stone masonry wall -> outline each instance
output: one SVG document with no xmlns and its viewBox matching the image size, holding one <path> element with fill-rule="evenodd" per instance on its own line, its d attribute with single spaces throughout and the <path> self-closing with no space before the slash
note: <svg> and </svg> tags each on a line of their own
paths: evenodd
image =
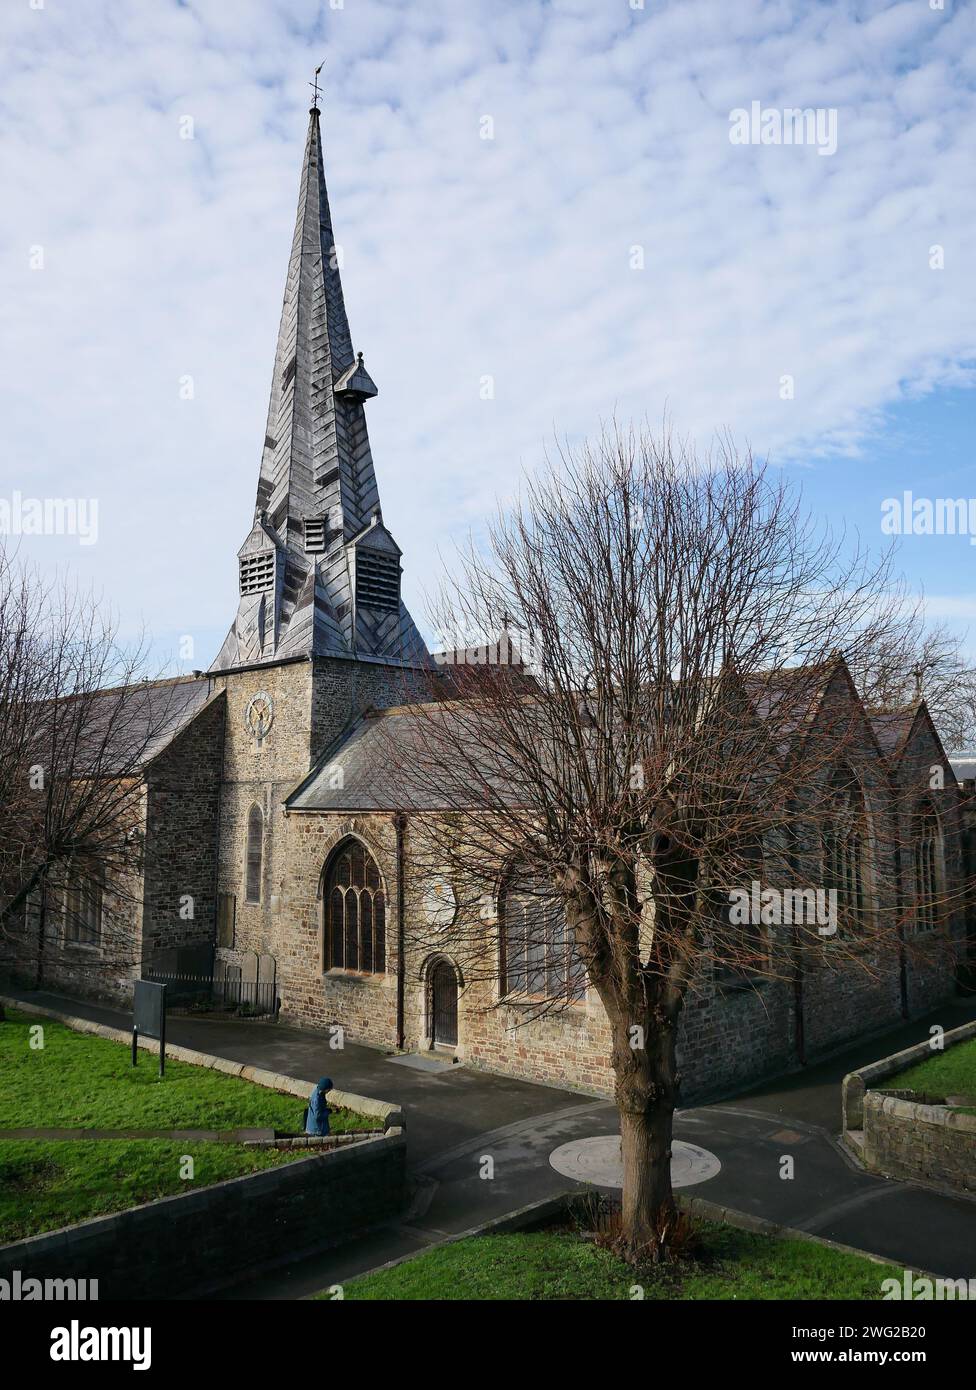
<svg viewBox="0 0 976 1390">
<path fill-rule="evenodd" d="M 341 1024 L 350 1038 L 389 1048 L 396 1041 L 396 847 L 392 813 L 349 816 L 295 813 L 287 817 L 288 927 L 281 940 L 283 1009 L 285 1016 L 312 1028 Z M 461 981 L 457 1054 L 471 1066 L 603 1094 L 612 1091 L 607 1020 L 593 990 L 583 1002 L 539 1019 L 523 1006 L 500 1003 L 497 979 L 464 979 L 464 962 L 452 956 L 448 932 L 439 952 L 432 952 L 430 929 L 410 915 L 418 910 L 407 894 L 404 1022 L 407 1048 L 430 1046 L 428 974 L 433 954 L 450 958 Z M 711 966 L 704 967 L 682 1013 L 678 1046 L 683 1102 L 744 1084 L 799 1064 L 801 1035 L 793 968 L 785 953 L 787 936 L 774 936 L 771 947 L 778 956 L 776 978 L 731 988 Z M 803 952 L 801 988 L 803 1054 L 808 1060 L 898 1023 L 903 1014 L 899 940 L 893 928 L 889 937 L 863 943 L 825 937 Z M 322 970 L 320 876 L 331 852 L 349 833 L 362 838 L 379 865 L 386 889 L 388 950 L 385 976 Z M 891 827 L 891 774 L 865 725 L 861 751 L 854 762 L 877 839 L 866 868 L 868 901 L 882 923 L 895 920 L 894 900 L 898 879 Z M 907 1006 L 913 1013 L 928 1009 L 953 992 L 954 955 L 961 944 L 961 918 L 910 940 L 907 963 Z M 924 728 L 898 764 L 895 776 L 905 779 L 896 800 L 908 799 L 915 782 L 928 794 L 932 766 L 942 758 L 936 742 Z M 948 790 L 931 793 L 943 822 L 947 878 L 959 875 L 956 793 L 950 777 Z M 822 844 L 818 837 L 795 847 L 796 886 L 823 884 Z M 849 686 L 839 680 L 831 700 L 850 702 Z M 904 842 L 910 843 L 908 826 L 901 828 Z M 331 687 L 322 683 L 319 698 Z"/>
<path fill-rule="evenodd" d="M 142 958 L 144 968 L 148 968 L 156 951 L 174 947 L 209 943 L 214 940 L 219 784 L 225 729 L 225 700 L 218 691 L 197 716 L 152 763 L 147 771 L 147 791 Z"/>
<path fill-rule="evenodd" d="M 964 958 L 966 945 L 965 878 L 960 793 L 943 753 L 929 726 L 922 722 L 897 766 L 898 800 L 903 812 L 899 840 L 907 848 L 902 858 L 905 894 L 914 894 L 912 855 L 909 848 L 912 840 L 911 813 L 925 798 L 935 806 L 942 828 L 947 903 L 943 922 L 923 933 L 909 927 L 905 935 L 908 964 L 908 1002 L 910 1013 L 921 1013 L 938 1005 Z M 931 783 L 944 781 L 941 789 Z"/>
<path fill-rule="evenodd" d="M 284 799 L 350 723 L 368 708 L 388 706 L 419 692 L 416 675 L 378 662 L 363 662 L 330 657 L 274 666 L 216 677 L 227 691 L 227 728 L 220 802 L 220 846 L 217 891 L 236 896 L 236 932 L 234 949 L 219 952 L 226 961 L 234 964 L 245 950 L 275 956 L 281 978 L 288 972 L 288 962 L 306 954 L 310 964 L 321 959 L 315 898 L 323 861 L 314 862 L 318 850 L 290 834 L 283 808 Z M 245 864 L 248 813 L 258 803 L 264 815 L 264 846 L 261 903 L 246 903 Z M 244 722 L 249 700 L 262 691 L 272 696 L 275 711 L 272 727 L 260 747 Z M 312 997 L 300 1000 L 295 992 L 297 978 L 292 970 L 289 1008 L 296 1019 L 322 1017 Z M 350 1003 L 360 994 L 357 978 L 347 988 Z M 388 902 L 388 937 L 393 940 L 392 900 Z"/>
<path fill-rule="evenodd" d="M 51 883 L 45 894 L 43 943 L 41 939 L 41 903 L 39 898 L 31 903 L 25 917 L 25 931 L 17 941 L 17 954 L 5 976 L 21 987 L 49 989 L 129 1005 L 132 997 L 132 982 L 140 974 L 143 903 L 143 874 L 135 863 L 131 871 L 118 877 L 115 892 L 105 891 L 102 898 L 101 939 L 97 945 L 86 945 L 66 939 L 63 888 Z M 141 830 L 145 822 L 146 796 L 141 797 L 134 829 Z"/>
<path fill-rule="evenodd" d="M 350 1038 L 388 1049 L 397 1042 L 398 894 L 395 820 L 392 810 L 365 814 L 284 812 L 284 800 L 346 726 L 367 707 L 402 702 L 414 692 L 414 675 L 376 663 L 321 658 L 214 676 L 215 698 L 161 757 L 150 778 L 146 809 L 147 921 L 145 948 L 214 936 L 217 892 L 236 897 L 235 945 L 217 953 L 228 963 L 239 962 L 246 951 L 275 957 L 283 1017 L 304 1027 L 327 1029 L 340 1024 Z M 753 987 L 728 987 L 707 967 L 685 1005 L 680 1027 L 679 1054 L 684 1100 L 735 1087 L 797 1064 L 800 1030 L 791 971 Z M 603 1094 L 611 1090 L 608 1026 L 595 994 L 558 1014 L 530 1021 L 523 1006 L 499 1003 L 497 979 L 461 980 L 458 1054 L 472 1066 Z M 843 964 L 837 942 L 825 938 L 805 959 L 802 982 L 803 1032 L 807 1059 L 899 1022 L 902 1012 L 898 943 L 862 948 L 856 961 Z M 329 857 L 347 835 L 359 836 L 376 860 L 385 888 L 387 952 L 383 975 L 323 969 L 321 883 Z M 908 941 L 908 1007 L 914 1013 L 930 1008 L 952 991 L 954 954 L 963 944 L 962 915 Z M 405 1044 L 411 1049 L 429 1046 L 429 971 L 435 953 L 452 957 L 449 933 L 435 952 L 408 896 L 403 971 Z M 857 769 L 874 823 L 886 814 L 890 773 L 867 738 Z M 264 817 L 260 903 L 246 903 L 245 864 L 248 811 L 257 803 Z M 935 740 L 923 728 L 896 773 L 921 789 L 941 755 Z M 959 874 L 956 792 L 932 794 L 944 822 L 947 878 Z M 273 724 L 260 744 L 246 725 L 247 703 L 258 693 L 270 694 L 275 707 Z M 813 885 L 823 882 L 819 843 L 797 847 L 797 882 Z M 873 863 L 878 907 L 897 878 L 892 863 Z M 48 978 L 70 992 L 87 992 L 65 954 L 63 968 Z M 192 927 L 178 917 L 179 898 L 188 892 L 195 900 Z"/>
<path fill-rule="evenodd" d="M 225 692 L 227 706 L 223 764 L 219 780 L 219 849 L 215 891 L 236 898 L 236 927 L 234 949 L 219 952 L 227 960 L 234 961 L 243 950 L 278 956 L 280 939 L 288 926 L 282 910 L 288 869 L 282 845 L 283 800 L 309 768 L 311 662 L 298 662 L 216 677 Z M 254 804 L 261 808 L 263 819 L 263 846 L 260 902 L 247 903 L 245 872 L 248 816 Z M 245 723 L 249 701 L 258 694 L 270 695 L 275 709 L 270 732 L 259 742 Z"/>
<path fill-rule="evenodd" d="M 843 1123 L 845 1132 L 862 1130 L 864 1126 L 864 1098 L 870 1089 L 881 1089 L 881 1083 L 930 1058 L 933 1054 L 934 1038 L 930 1037 L 915 1045 L 880 1059 L 848 1074 L 843 1080 Z M 944 1032 L 939 1042 L 940 1048 L 949 1048 L 976 1037 L 976 1020 Z"/>
<path fill-rule="evenodd" d="M 864 1131 L 863 1160 L 869 1169 L 893 1178 L 920 1180 L 976 1195 L 976 1115 L 950 1110 L 944 1106 L 918 1103 L 905 1092 L 888 1093 L 868 1090 L 864 1099 Z"/>
<path fill-rule="evenodd" d="M 398 960 L 396 838 L 392 816 L 375 815 L 354 817 L 292 814 L 285 818 L 289 872 L 284 911 L 290 926 L 279 953 L 279 977 L 283 1019 L 304 1027 L 323 1028 L 340 1025 L 350 1038 L 388 1047 L 396 1042 L 396 995 Z M 346 970 L 323 971 L 322 875 L 332 853 L 351 834 L 361 840 L 375 860 L 382 880 L 385 904 L 386 968 L 384 974 L 368 975 Z"/>
<path fill-rule="evenodd" d="M 284 912 L 290 924 L 278 958 L 283 1018 L 303 1026 L 321 1029 L 341 1025 L 350 1039 L 388 1048 L 396 1042 L 396 837 L 392 814 L 292 813 L 285 818 L 288 870 Z M 480 978 L 461 983 L 457 1055 L 472 1067 L 602 1094 L 611 1093 L 609 1030 L 601 1004 L 591 989 L 585 1001 L 546 1017 L 530 1019 L 529 1008 L 499 1003 L 499 984 L 488 979 Z M 737 1087 L 797 1064 L 797 1025 L 793 988 L 787 977 L 734 988 L 719 982 L 707 967 L 689 997 L 680 1023 L 679 1054 L 683 1102 Z M 808 1058 L 833 1050 L 848 1040 L 896 1024 L 901 1016 L 897 950 L 837 967 L 827 939 L 819 956 L 807 956 L 804 983 L 804 1023 Z M 322 970 L 321 876 L 332 852 L 350 834 L 360 839 L 374 856 L 383 879 L 387 906 L 387 962 L 384 976 Z M 429 1046 L 428 970 L 432 957 L 430 929 L 411 919 L 416 906 L 407 895 L 404 998 L 405 1047 L 413 1050 Z M 951 991 L 951 971 L 942 975 L 940 999 Z M 446 935 L 442 951 L 458 967 Z M 406 848 L 409 863 L 410 833 L 408 826 Z"/>
<path fill-rule="evenodd" d="M 428 680 L 423 674 L 410 668 L 391 666 L 375 660 L 358 660 L 333 657 L 317 657 L 313 661 L 310 720 L 310 752 L 313 760 L 321 756 L 344 730 L 370 708 L 389 708 L 429 698 Z"/>
<path fill-rule="evenodd" d="M 158 1299 L 160 1287 L 182 1297 L 217 1287 L 279 1258 L 310 1252 L 349 1232 L 392 1218 L 400 1209 L 404 1198 L 405 1138 L 400 1130 L 390 1130 L 386 1135 L 214 1185 L 200 1191 L 172 1197 L 0 1248 L 0 1277 L 8 1280 L 19 1270 L 22 1278 L 97 1279 L 99 1299 Z"/>
</svg>

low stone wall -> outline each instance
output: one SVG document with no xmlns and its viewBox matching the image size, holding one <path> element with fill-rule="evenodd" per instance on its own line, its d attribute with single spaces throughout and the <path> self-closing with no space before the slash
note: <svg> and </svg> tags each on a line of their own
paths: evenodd
<svg viewBox="0 0 976 1390">
<path fill-rule="evenodd" d="M 843 1083 L 843 1126 L 845 1134 L 851 1130 L 862 1130 L 864 1126 L 865 1096 L 871 1090 L 877 1090 L 881 1082 L 935 1055 L 928 1040 L 891 1055 L 847 1075 Z M 945 1033 L 943 1041 L 945 1049 L 976 1036 L 976 1020 Z"/>
<path fill-rule="evenodd" d="M 968 1194 L 976 1194 L 976 1115 L 966 1115 L 917 1092 L 882 1086 L 885 1081 L 936 1055 L 927 1040 L 846 1075 L 843 1084 L 843 1126 L 846 1143 L 869 1170 L 891 1178 L 924 1182 Z M 944 1034 L 944 1050 L 976 1037 L 976 1020 Z"/>
<path fill-rule="evenodd" d="M 206 1293 L 275 1263 L 309 1254 L 356 1230 L 394 1217 L 403 1205 L 405 1186 L 405 1135 L 397 1128 L 385 1134 L 183 1195 L 164 1198 L 142 1206 L 0 1247 L 0 1278 L 65 1279 L 97 1280 L 99 1300 L 179 1298 Z"/>
<path fill-rule="evenodd" d="M 928 1182 L 966 1193 L 976 1194 L 976 1116 L 949 1109 L 945 1106 L 921 1103 L 904 1092 L 898 1095 L 872 1090 L 863 1098 L 863 1160 L 867 1168 L 889 1177 Z"/>
<path fill-rule="evenodd" d="M 21 1278 L 97 1280 L 100 1299 L 182 1298 L 221 1288 L 266 1267 L 312 1253 L 360 1229 L 396 1217 L 405 1200 L 406 1145 L 404 1116 L 395 1104 L 334 1089 L 327 1094 L 330 1105 L 375 1118 L 382 1134 L 354 1132 L 321 1138 L 303 1136 L 292 1139 L 251 1141 L 245 1147 L 293 1148 L 310 1152 L 295 1161 L 0 1247 L 0 1278 L 10 1281 L 17 1270 Z M 174 1045 L 167 1045 L 166 1058 L 226 1072 L 255 1084 L 309 1100 L 313 1083 Z M 54 1019 L 72 1029 L 126 1044 L 130 1039 L 124 1031 L 1 995 L 0 1004 L 26 1014 Z M 158 1041 L 139 1038 L 139 1047 L 158 1054 Z"/>
</svg>

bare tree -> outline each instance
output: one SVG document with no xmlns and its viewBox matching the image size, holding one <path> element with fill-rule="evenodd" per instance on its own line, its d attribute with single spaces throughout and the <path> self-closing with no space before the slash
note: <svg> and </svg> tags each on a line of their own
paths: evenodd
<svg viewBox="0 0 976 1390">
<path fill-rule="evenodd" d="M 34 570 L 19 566 L 0 553 L 0 960 L 21 974 L 30 968 L 29 953 L 35 952 L 34 977 L 42 975 L 46 917 L 54 900 L 75 937 L 82 931 L 95 897 L 109 905 L 102 921 L 105 957 L 116 965 L 134 964 L 138 949 L 132 926 L 132 907 L 138 897 L 143 767 L 179 712 L 172 683 L 148 680 L 145 643 L 122 645 L 112 618 L 92 595 L 74 592 L 67 584 L 45 584 Z"/>
<path fill-rule="evenodd" d="M 926 626 L 923 620 L 924 608 L 920 601 L 906 616 L 906 630 L 901 636 L 901 645 L 890 650 L 867 654 L 862 670 L 852 671 L 865 702 L 873 709 L 897 710 L 924 700 L 946 748 L 951 752 L 964 752 L 976 749 L 976 672 L 963 656 L 960 638 L 944 625 Z"/>
<path fill-rule="evenodd" d="M 680 1090 L 675 1045 L 683 1003 L 714 966 L 744 981 L 794 978 L 806 955 L 817 970 L 878 970 L 892 952 L 906 953 L 912 905 L 904 886 L 905 818 L 881 769 L 864 758 L 873 736 L 847 669 L 899 661 L 907 603 L 886 556 L 876 561 L 818 529 L 782 477 L 721 441 L 714 456 L 699 458 L 671 438 L 615 432 L 591 446 L 564 452 L 493 525 L 485 553 L 472 546 L 438 598 L 433 619 L 458 649 L 431 679 L 430 699 L 391 721 L 380 757 L 394 772 L 408 818 L 414 895 L 447 876 L 462 902 L 453 926 L 433 926 L 429 942 L 458 956 L 468 988 L 479 978 L 494 985 L 494 998 L 523 1000 L 525 1019 L 572 1007 L 588 979 L 608 1018 L 624 1168 L 623 1247 L 631 1257 L 663 1256 L 675 1222 L 669 1167 L 673 1114 Z M 531 689 L 521 668 L 492 658 L 499 623 L 515 634 L 532 663 Z M 407 906 L 411 945 L 419 945 L 421 917 Z"/>
</svg>

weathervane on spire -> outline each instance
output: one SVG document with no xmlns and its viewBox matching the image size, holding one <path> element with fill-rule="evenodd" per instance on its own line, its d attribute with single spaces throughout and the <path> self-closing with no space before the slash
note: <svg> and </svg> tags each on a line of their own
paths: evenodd
<svg viewBox="0 0 976 1390">
<path fill-rule="evenodd" d="M 318 77 L 324 66 L 324 59 L 315 70 L 314 78 L 314 82 L 307 85 L 313 86 L 313 110 L 319 110 L 319 88 Z"/>
</svg>

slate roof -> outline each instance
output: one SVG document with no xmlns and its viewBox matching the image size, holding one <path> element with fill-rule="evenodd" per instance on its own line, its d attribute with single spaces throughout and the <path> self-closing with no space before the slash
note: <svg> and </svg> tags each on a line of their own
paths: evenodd
<svg viewBox="0 0 976 1390">
<path fill-rule="evenodd" d="M 479 778 L 491 782 L 493 789 L 514 788 L 517 778 L 500 778 L 490 764 L 491 754 L 474 740 L 463 740 L 465 701 L 446 701 L 370 712 L 350 727 L 286 801 L 288 811 L 351 811 L 447 809 L 477 805 Z M 459 741 L 465 741 L 470 751 L 451 776 L 442 765 L 436 770 L 442 784 L 436 788 L 423 773 L 425 748 L 436 735 L 437 721 L 453 721 L 451 748 Z"/>
<path fill-rule="evenodd" d="M 919 706 L 913 705 L 907 708 L 891 711 L 873 712 L 869 714 L 869 719 L 882 752 L 889 758 L 897 758 L 903 750 L 918 716 Z"/>
<path fill-rule="evenodd" d="M 796 733 L 813 722 L 839 666 L 836 658 L 813 665 L 780 668 L 772 671 L 749 674 L 744 677 L 743 685 L 753 709 L 761 721 L 776 719 L 781 735 Z"/>
<path fill-rule="evenodd" d="M 433 665 L 449 670 L 453 668 L 464 668 L 475 671 L 485 665 L 497 668 L 501 666 L 521 669 L 527 665 L 519 645 L 519 639 L 503 627 L 491 634 L 486 634 L 484 641 L 463 647 L 448 648 L 430 653 Z"/>
<path fill-rule="evenodd" d="M 955 777 L 960 782 L 976 779 L 976 754 L 957 754 L 950 757 L 950 764 Z"/>
<path fill-rule="evenodd" d="M 281 316 L 252 529 L 240 553 L 274 557 L 274 585 L 265 592 L 241 593 L 237 615 L 212 670 L 309 654 L 361 655 L 422 664 L 428 653 L 405 605 L 389 610 L 356 601 L 354 581 L 357 545 L 371 547 L 376 538 L 362 535 L 372 525 L 383 525 L 363 403 L 378 392 L 361 358 L 354 353 L 346 311 L 325 178 L 319 110 L 311 109 L 296 220 Z M 305 523 L 310 521 L 324 528 L 324 549 L 306 550 Z"/>
<path fill-rule="evenodd" d="M 178 735 L 184 731 L 213 695 L 211 683 L 204 678 L 191 677 L 170 682 L 146 683 L 138 692 L 132 691 L 133 729 L 138 731 L 142 753 L 141 760 L 144 765 L 156 758 Z"/>
<path fill-rule="evenodd" d="M 344 811 L 449 809 L 477 805 L 479 785 L 489 780 L 494 788 L 507 787 L 512 804 L 517 803 L 518 771 L 493 766 L 493 752 L 482 747 L 476 736 L 480 717 L 471 709 L 477 698 L 373 711 L 352 725 L 286 801 L 289 811 Z M 843 664 L 833 660 L 822 665 L 747 678 L 744 684 L 761 723 L 776 719 L 778 740 L 784 749 L 817 717 L 828 684 Z M 454 720 L 449 747 L 466 747 L 465 767 L 456 769 L 450 786 L 432 787 L 422 771 L 425 747 L 437 732 L 430 720 Z M 920 706 L 907 710 L 866 716 L 883 755 L 894 758 L 914 727 Z M 440 774 L 445 774 L 444 759 L 438 759 Z M 787 702 L 778 708 L 778 692 Z M 466 726 L 472 736 L 463 738 Z"/>
<path fill-rule="evenodd" d="M 78 742 L 74 770 L 78 776 L 90 770 L 102 775 L 134 774 L 144 769 L 187 727 L 214 695 L 211 683 L 205 678 L 181 677 L 83 694 L 74 704 L 77 722 L 72 724 L 69 713 L 61 712 L 58 723 L 64 739 L 66 730 L 76 728 Z M 86 764 L 85 745 L 90 750 Z"/>
<path fill-rule="evenodd" d="M 480 787 L 489 782 L 494 792 L 505 791 L 510 804 L 518 804 L 518 769 L 499 766 L 495 761 L 503 752 L 486 747 L 478 736 L 481 724 L 475 680 L 466 692 L 467 698 L 405 706 L 371 712 L 352 725 L 286 801 L 289 811 L 346 811 L 454 809 L 477 806 Z M 463 764 L 449 770 L 444 756 L 435 759 L 442 786 L 436 787 L 424 773 L 425 751 L 437 737 L 437 721 L 451 722 L 447 746 L 451 753 L 464 749 Z M 540 737 L 545 740 L 546 705 L 540 704 Z M 483 667 L 460 668 L 476 675 Z"/>
</svg>

